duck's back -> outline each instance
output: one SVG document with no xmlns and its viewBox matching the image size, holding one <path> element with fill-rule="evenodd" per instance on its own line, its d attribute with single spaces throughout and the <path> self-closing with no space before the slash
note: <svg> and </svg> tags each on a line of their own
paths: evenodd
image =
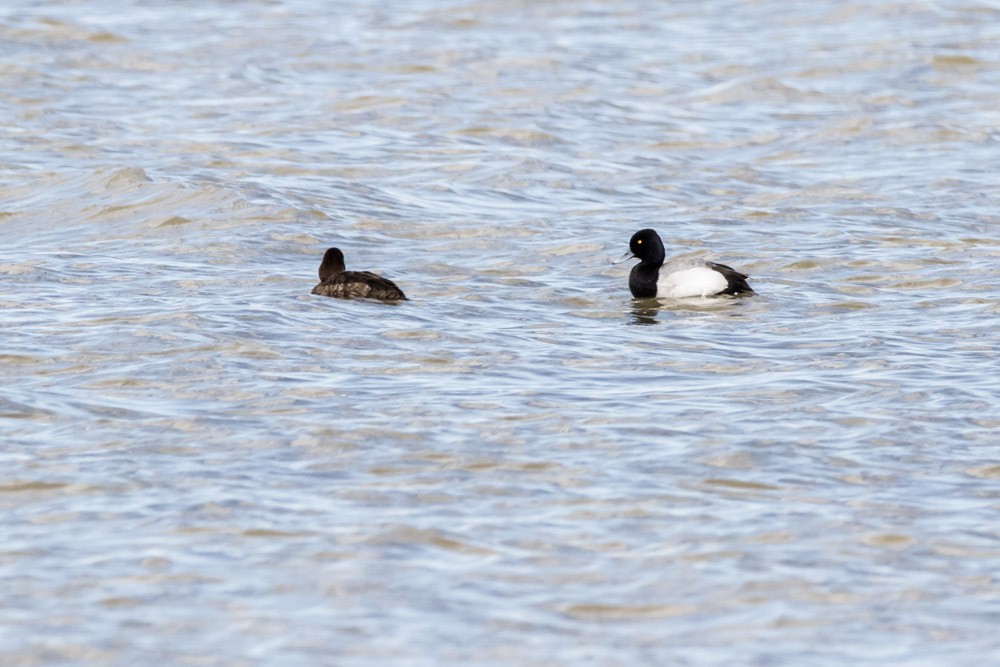
<svg viewBox="0 0 1000 667">
<path fill-rule="evenodd" d="M 312 289 L 312 294 L 340 298 L 366 298 L 382 300 L 403 300 L 407 299 L 402 291 L 395 283 L 388 279 L 368 271 L 343 271 L 328 278 Z"/>
</svg>

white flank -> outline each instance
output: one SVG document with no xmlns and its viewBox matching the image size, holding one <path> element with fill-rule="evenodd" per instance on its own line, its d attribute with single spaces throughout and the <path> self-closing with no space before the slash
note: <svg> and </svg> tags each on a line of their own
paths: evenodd
<svg viewBox="0 0 1000 667">
<path fill-rule="evenodd" d="M 677 271 L 665 275 L 661 270 L 657 285 L 657 297 L 672 298 L 700 297 L 715 295 L 726 289 L 728 285 L 726 278 L 720 273 L 708 267 L 701 266 Z"/>
</svg>

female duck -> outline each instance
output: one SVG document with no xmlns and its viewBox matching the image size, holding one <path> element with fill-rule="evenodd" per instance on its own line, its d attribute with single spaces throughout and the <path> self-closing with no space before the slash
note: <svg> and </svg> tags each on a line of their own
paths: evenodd
<svg viewBox="0 0 1000 667">
<path fill-rule="evenodd" d="M 368 271 L 345 271 L 344 255 L 339 248 L 329 248 L 325 253 L 319 269 L 320 283 L 312 289 L 312 294 L 341 298 L 367 298 L 390 301 L 407 299 L 399 287 L 392 281 Z"/>
<path fill-rule="evenodd" d="M 748 276 L 728 266 L 696 258 L 671 260 L 665 263 L 665 250 L 659 235 L 652 229 L 644 229 L 637 232 L 631 237 L 629 246 L 632 256 L 641 260 L 630 272 L 629 285 L 632 295 L 637 298 L 663 297 L 668 298 L 702 297 L 724 295 L 755 294 L 747 282 Z"/>
</svg>

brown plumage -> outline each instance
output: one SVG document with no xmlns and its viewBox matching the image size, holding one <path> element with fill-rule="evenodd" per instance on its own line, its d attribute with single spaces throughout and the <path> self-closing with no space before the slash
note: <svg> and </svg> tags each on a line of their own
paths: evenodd
<svg viewBox="0 0 1000 667">
<path fill-rule="evenodd" d="M 343 253 L 337 248 L 330 248 L 326 252 L 319 268 L 320 283 L 312 289 L 312 294 L 340 298 L 368 298 L 382 300 L 407 300 L 401 289 L 390 280 L 368 271 L 346 271 Z"/>
</svg>

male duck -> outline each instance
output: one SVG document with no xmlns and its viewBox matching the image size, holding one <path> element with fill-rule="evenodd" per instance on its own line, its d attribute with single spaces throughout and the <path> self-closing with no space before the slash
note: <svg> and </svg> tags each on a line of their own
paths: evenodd
<svg viewBox="0 0 1000 667">
<path fill-rule="evenodd" d="M 696 258 L 671 260 L 665 263 L 665 253 L 663 244 L 657 232 L 652 229 L 644 229 L 637 232 L 631 237 L 629 245 L 632 256 L 641 260 L 630 272 L 629 285 L 632 295 L 637 298 L 651 298 L 655 297 L 672 298 L 701 297 L 724 295 L 755 294 L 747 282 L 748 276 L 728 266 Z"/>
</svg>

